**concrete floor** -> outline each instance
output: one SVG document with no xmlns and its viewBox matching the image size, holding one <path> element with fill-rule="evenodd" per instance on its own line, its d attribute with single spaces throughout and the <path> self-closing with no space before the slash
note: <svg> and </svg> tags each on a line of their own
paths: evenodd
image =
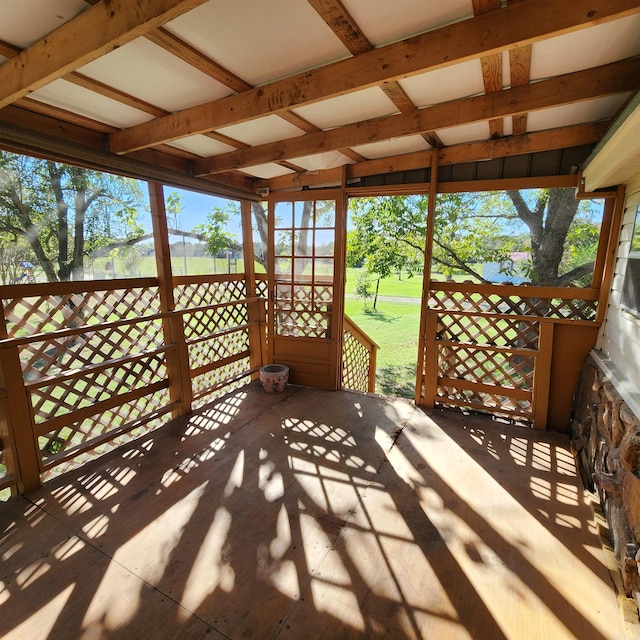
<svg viewBox="0 0 640 640">
<path fill-rule="evenodd" d="M 565 438 L 451 412 L 425 412 L 406 401 L 344 392 L 335 393 L 289 386 L 283 394 L 268 395 L 255 384 L 50 483 L 34 494 L 0 505 L 0 637 L 13 639 L 132 638 L 314 638 L 545 639 L 617 640 L 634 635 L 636 627 L 623 621 L 591 512 Z"/>
</svg>

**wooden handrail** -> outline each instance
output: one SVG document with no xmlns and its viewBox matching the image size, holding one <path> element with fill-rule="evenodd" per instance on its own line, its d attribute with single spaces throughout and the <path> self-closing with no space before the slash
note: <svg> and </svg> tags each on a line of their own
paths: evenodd
<svg viewBox="0 0 640 640">
<path fill-rule="evenodd" d="M 355 324 L 351 318 L 345 314 L 344 317 L 344 326 L 345 332 L 348 328 L 352 332 L 357 339 L 365 345 L 369 344 L 377 350 L 380 346 L 362 330 L 359 326 Z"/>
<path fill-rule="evenodd" d="M 515 296 L 523 298 L 561 299 L 594 301 L 599 299 L 600 289 L 588 287 L 582 288 L 574 287 L 527 286 L 519 285 L 497 284 L 482 284 L 466 282 L 451 282 L 431 281 L 431 290 L 452 292 L 484 294 L 494 294 L 503 297 Z"/>
</svg>

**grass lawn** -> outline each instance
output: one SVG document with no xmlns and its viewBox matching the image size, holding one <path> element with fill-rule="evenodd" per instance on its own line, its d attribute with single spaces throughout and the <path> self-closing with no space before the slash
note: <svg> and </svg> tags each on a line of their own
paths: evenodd
<svg viewBox="0 0 640 640">
<path fill-rule="evenodd" d="M 420 312 L 420 305 L 415 303 L 404 303 L 379 301 L 377 311 L 364 312 L 361 298 L 347 298 L 345 302 L 345 312 L 379 347 L 377 359 L 376 392 L 389 395 L 413 398 L 416 373 Z"/>
<path fill-rule="evenodd" d="M 404 272 L 399 279 L 397 275 L 381 280 L 378 292 L 379 296 L 390 296 L 414 298 L 421 298 L 422 292 L 422 275 L 416 275 L 410 277 Z M 358 278 L 366 270 L 355 268 L 347 268 L 346 294 L 353 294 Z M 375 293 L 376 282 L 374 278 L 371 278 L 372 289 L 372 293 Z"/>
</svg>

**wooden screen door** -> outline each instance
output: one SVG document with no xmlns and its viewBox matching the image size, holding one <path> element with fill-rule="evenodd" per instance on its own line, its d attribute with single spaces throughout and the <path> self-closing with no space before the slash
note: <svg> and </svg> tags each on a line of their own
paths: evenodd
<svg viewBox="0 0 640 640">
<path fill-rule="evenodd" d="M 269 203 L 269 292 L 270 302 L 268 347 L 271 361 L 290 366 L 290 383 L 333 390 L 339 389 L 344 287 L 344 213 L 341 196 L 335 192 L 289 194 L 286 199 L 271 199 Z"/>
</svg>

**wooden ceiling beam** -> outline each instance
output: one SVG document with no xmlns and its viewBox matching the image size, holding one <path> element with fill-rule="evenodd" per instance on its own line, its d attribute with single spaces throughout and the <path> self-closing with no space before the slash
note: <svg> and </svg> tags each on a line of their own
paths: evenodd
<svg viewBox="0 0 640 640">
<path fill-rule="evenodd" d="M 509 50 L 510 64 L 511 86 L 520 86 L 528 84 L 530 80 L 531 57 L 532 45 L 526 45 Z M 525 134 L 527 130 L 527 114 L 525 113 L 513 117 L 513 135 L 519 135 Z"/>
<path fill-rule="evenodd" d="M 334 32 L 341 41 L 354 56 L 362 54 L 372 50 L 373 46 L 340 0 L 307 0 Z M 380 87 L 400 112 L 414 111 L 416 107 L 397 81 L 382 82 Z M 345 155 L 356 162 L 363 161 L 364 157 L 351 149 L 339 149 Z M 285 119 L 289 119 L 286 115 L 281 114 Z M 291 115 L 290 111 L 284 113 Z M 312 132 L 305 129 L 308 133 Z"/>
<path fill-rule="evenodd" d="M 483 82 L 486 93 L 502 90 L 503 86 L 502 77 L 502 53 L 498 53 L 481 57 L 481 63 L 483 78 Z M 500 0 L 473 0 L 473 5 L 474 15 L 479 15 L 499 9 L 502 6 Z M 504 134 L 504 122 L 502 118 L 489 120 L 490 137 L 493 139 L 502 137 Z"/>
<path fill-rule="evenodd" d="M 0 66 L 0 109 L 33 91 L 59 78 L 107 53 L 113 49 L 123 45 L 206 1 L 202 0 L 140 0 L 133 2 L 126 0 L 112 0 L 96 4 L 61 26 Z"/>
<path fill-rule="evenodd" d="M 559 149 L 597 143 L 608 129 L 609 121 L 577 125 L 559 129 L 532 133 L 520 136 L 509 136 L 501 139 L 454 145 L 438 151 L 438 166 L 481 161 L 497 158 Z M 420 169 L 430 166 L 432 154 L 431 150 L 380 159 L 370 160 L 346 166 L 346 172 L 349 179 Z M 340 168 L 317 171 L 301 175 L 283 176 L 260 182 L 260 186 L 267 186 L 273 191 L 297 189 L 340 181 L 341 173 Z"/>
<path fill-rule="evenodd" d="M 377 85 L 385 81 L 395 80 L 494 53 L 625 16 L 640 13 L 640 4 L 635 0 L 574 0 L 560 4 L 555 0 L 522 0 L 498 11 L 484 14 L 343 60 L 231 96 L 181 111 L 148 123 L 144 123 L 112 134 L 109 144 L 114 152 L 123 153 L 237 123 Z"/>
<path fill-rule="evenodd" d="M 388 116 L 306 135 L 194 161 L 193 170 L 195 175 L 206 175 L 244 167 L 297 157 L 344 147 L 348 147 L 481 121 L 491 118 L 509 116 L 613 94 L 636 91 L 640 82 L 640 59 L 630 59 L 596 68 L 555 77 L 534 83 L 501 91 L 439 104 L 410 113 Z"/>
<path fill-rule="evenodd" d="M 309 3 L 323 19 L 341 41 L 353 55 L 358 55 L 370 51 L 373 47 L 356 22 L 349 13 L 340 0 L 308 0 Z"/>
<path fill-rule="evenodd" d="M 144 180 L 155 180 L 171 186 L 181 187 L 215 195 L 237 198 L 256 199 L 256 179 L 242 174 L 227 174 L 216 176 L 214 180 L 194 178 L 189 169 L 191 159 L 161 152 L 160 147 L 141 151 L 127 156 L 116 156 L 105 150 L 105 137 L 102 133 L 89 130 L 75 124 L 64 123 L 54 117 L 30 112 L 11 104 L 0 111 L 0 148 L 17 153 L 22 153 L 95 169 L 129 176 Z"/>
<path fill-rule="evenodd" d="M 163 28 L 159 28 L 145 34 L 145 38 L 186 62 L 193 67 L 236 92 L 241 93 L 254 87 L 240 78 L 167 30 Z"/>
</svg>

